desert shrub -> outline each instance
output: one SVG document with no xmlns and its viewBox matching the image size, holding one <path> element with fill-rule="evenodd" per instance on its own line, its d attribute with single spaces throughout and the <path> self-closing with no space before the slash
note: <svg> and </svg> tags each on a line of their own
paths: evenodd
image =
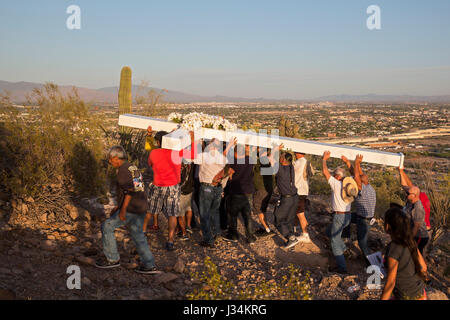
<svg viewBox="0 0 450 320">
<path fill-rule="evenodd" d="M 366 173 L 369 177 L 369 182 L 376 191 L 376 208 L 375 217 L 379 218 L 382 217 L 389 207 L 390 203 L 393 202 L 403 205 L 405 200 L 405 194 L 401 187 L 398 175 L 394 174 L 391 170 L 384 170 L 380 171 L 370 171 Z"/>
<path fill-rule="evenodd" d="M 204 284 L 200 289 L 194 289 L 192 293 L 187 294 L 187 299 L 192 300 L 260 300 L 272 299 L 295 300 L 312 300 L 311 293 L 310 274 L 306 273 L 305 277 L 301 279 L 302 271 L 289 264 L 289 275 L 284 275 L 280 283 L 273 281 L 270 282 L 264 281 L 253 287 L 247 287 L 243 289 L 239 289 L 234 283 L 225 279 L 219 273 L 215 265 L 208 256 L 204 261 L 206 269 L 202 274 L 196 273 L 192 274 L 193 278 L 200 280 Z"/>
<path fill-rule="evenodd" d="M 320 172 L 311 177 L 309 181 L 309 193 L 312 195 L 331 195 L 331 189 L 328 183 L 322 173 Z"/>
<path fill-rule="evenodd" d="M 2 120 L 0 133 L 1 171 L 0 187 L 15 196 L 20 197 L 30 196 L 36 197 L 44 191 L 48 185 L 63 185 L 74 191 L 81 196 L 95 196 L 104 194 L 104 185 L 105 175 L 101 161 L 104 157 L 104 149 L 98 124 L 90 115 L 88 106 L 79 97 L 75 89 L 66 95 L 61 93 L 55 84 L 47 84 L 41 89 L 34 89 L 29 99 L 29 104 L 34 106 L 28 108 L 26 117 L 16 109 L 7 97 L 3 97 L 0 102 L 0 111 L 2 115 Z"/>
<path fill-rule="evenodd" d="M 448 230 L 450 223 L 450 174 L 447 173 L 440 182 L 436 183 L 431 176 L 431 174 L 425 174 L 425 191 L 430 201 L 430 215 L 432 227 L 431 244 L 438 240 L 445 230 Z"/>
</svg>

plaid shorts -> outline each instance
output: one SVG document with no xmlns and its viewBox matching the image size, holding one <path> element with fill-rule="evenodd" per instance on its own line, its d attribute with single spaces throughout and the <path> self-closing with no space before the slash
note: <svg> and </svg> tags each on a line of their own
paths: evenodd
<svg viewBox="0 0 450 320">
<path fill-rule="evenodd" d="M 159 187 L 154 185 L 151 183 L 149 184 L 148 203 L 148 212 L 154 214 L 158 214 L 163 213 L 170 217 L 173 216 L 181 216 L 179 208 L 180 206 L 180 187 L 179 185 L 164 187 Z"/>
</svg>

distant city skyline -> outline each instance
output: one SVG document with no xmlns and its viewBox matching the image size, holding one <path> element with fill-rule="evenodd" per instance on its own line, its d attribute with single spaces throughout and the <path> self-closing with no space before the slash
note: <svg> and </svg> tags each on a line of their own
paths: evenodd
<svg viewBox="0 0 450 320">
<path fill-rule="evenodd" d="M 141 1 L 117 2 L 79 0 L 67 1 L 46 0 L 39 2 L 18 0 L 0 3 L 0 36 L 2 43 L 0 54 L 0 80 L 39 82 L 51 81 L 63 85 L 72 85 L 95 89 L 119 85 L 120 68 L 127 65 L 133 69 L 133 83 L 137 85 L 143 80 L 148 81 L 151 86 L 205 96 L 219 95 L 245 98 L 308 99 L 338 94 L 361 95 L 372 93 L 383 95 L 414 95 L 419 96 L 450 95 L 450 0 L 422 1 L 350 0 L 346 1 L 203 1 Z M 77 4 L 81 9 L 81 30 L 68 30 L 66 7 Z M 371 5 L 378 5 L 381 9 L 381 30 L 368 30 L 366 8 Z"/>
</svg>

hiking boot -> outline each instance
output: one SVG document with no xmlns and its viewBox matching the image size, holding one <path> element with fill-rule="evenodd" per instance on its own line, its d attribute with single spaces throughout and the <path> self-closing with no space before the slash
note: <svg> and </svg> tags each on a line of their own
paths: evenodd
<svg viewBox="0 0 450 320">
<path fill-rule="evenodd" d="M 102 269 L 108 269 L 115 268 L 120 266 L 120 260 L 113 262 L 109 261 L 106 257 L 101 257 L 103 258 L 98 259 L 95 264 L 96 267 Z"/>
<path fill-rule="evenodd" d="M 198 244 L 200 244 L 200 246 L 207 248 L 215 248 L 214 244 L 213 243 L 209 243 L 205 241 L 202 241 Z"/>
<path fill-rule="evenodd" d="M 347 270 L 343 270 L 339 268 L 337 266 L 331 267 L 327 270 L 331 273 L 335 273 L 344 274 L 344 275 L 349 273 L 348 272 Z"/>
<path fill-rule="evenodd" d="M 247 242 L 250 244 L 252 244 L 256 242 L 256 238 L 255 235 L 251 234 L 247 236 Z"/>
<path fill-rule="evenodd" d="M 174 243 L 172 242 L 167 242 L 166 245 L 166 249 L 169 251 L 173 251 L 175 250 L 174 245 Z"/>
<path fill-rule="evenodd" d="M 223 238 L 225 241 L 232 242 L 238 242 L 239 238 L 237 234 L 235 233 L 227 233 L 227 235 Z"/>
<path fill-rule="evenodd" d="M 289 249 L 289 248 L 293 247 L 299 243 L 299 241 L 295 236 L 291 236 L 287 242 L 286 243 L 284 247 L 285 249 Z"/>
<path fill-rule="evenodd" d="M 159 274 L 163 272 L 159 270 L 154 266 L 152 267 L 145 267 L 142 265 L 134 269 L 135 272 L 143 274 Z"/>
<path fill-rule="evenodd" d="M 301 236 L 297 237 L 297 240 L 300 242 L 307 243 L 311 243 L 311 240 L 308 233 L 303 233 Z"/>
</svg>

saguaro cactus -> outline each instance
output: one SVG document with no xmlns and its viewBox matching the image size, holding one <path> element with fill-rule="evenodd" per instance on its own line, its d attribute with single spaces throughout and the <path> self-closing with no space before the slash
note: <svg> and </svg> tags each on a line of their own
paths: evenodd
<svg viewBox="0 0 450 320">
<path fill-rule="evenodd" d="M 279 134 L 280 136 L 291 137 L 299 139 L 301 138 L 300 132 L 299 134 L 300 127 L 299 125 L 294 123 L 290 120 L 287 119 L 283 117 L 281 117 L 279 124 Z"/>
<path fill-rule="evenodd" d="M 121 72 L 120 85 L 118 97 L 119 105 L 119 114 L 131 113 L 132 109 L 132 71 L 130 67 L 126 66 L 122 68 Z"/>
</svg>

